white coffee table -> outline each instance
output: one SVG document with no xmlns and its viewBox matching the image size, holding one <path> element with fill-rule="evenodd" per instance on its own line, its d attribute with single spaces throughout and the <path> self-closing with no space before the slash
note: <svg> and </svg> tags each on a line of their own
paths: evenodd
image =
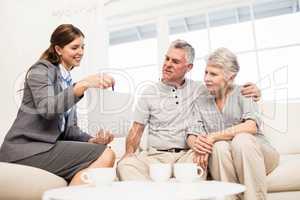
<svg viewBox="0 0 300 200">
<path fill-rule="evenodd" d="M 125 181 L 123 182 L 114 182 L 108 186 L 97 187 L 88 185 L 65 187 L 46 191 L 43 196 L 43 200 L 97 200 L 101 199 L 108 200 L 167 200 L 181 200 L 218 199 L 222 199 L 226 196 L 240 193 L 245 191 L 245 186 L 238 184 L 214 181 L 201 181 L 190 183 L 182 183 L 174 181 L 162 182 L 154 182 L 132 181 Z"/>
</svg>

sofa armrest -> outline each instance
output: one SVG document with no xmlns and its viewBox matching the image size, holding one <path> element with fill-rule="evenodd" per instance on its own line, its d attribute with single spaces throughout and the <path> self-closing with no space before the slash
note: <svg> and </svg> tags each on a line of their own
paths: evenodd
<svg viewBox="0 0 300 200">
<path fill-rule="evenodd" d="M 67 183 L 64 179 L 44 170 L 28 166 L 16 164 L 0 162 L 0 199 L 12 199 L 16 200 L 20 199 L 25 200 L 29 200 L 41 199 L 44 192 L 49 189 L 67 186 Z"/>
</svg>

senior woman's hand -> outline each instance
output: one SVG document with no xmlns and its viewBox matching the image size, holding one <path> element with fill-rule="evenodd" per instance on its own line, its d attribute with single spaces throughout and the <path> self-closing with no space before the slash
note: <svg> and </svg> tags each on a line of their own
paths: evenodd
<svg viewBox="0 0 300 200">
<path fill-rule="evenodd" d="M 199 134 L 195 140 L 192 146 L 193 151 L 199 154 L 203 154 L 210 153 L 208 154 L 212 153 L 212 147 L 214 142 L 213 142 L 211 138 L 206 136 L 200 135 Z"/>
<path fill-rule="evenodd" d="M 207 170 L 208 165 L 208 161 L 209 155 L 208 153 L 204 154 L 202 154 L 194 153 L 193 162 L 197 164 L 199 166 L 204 170 Z"/>
<path fill-rule="evenodd" d="M 259 101 L 261 96 L 261 92 L 259 88 L 256 85 L 256 84 L 250 82 L 246 82 L 248 83 L 244 84 L 241 90 L 242 95 L 246 96 L 244 97 L 250 97 L 248 98 L 252 97 L 254 101 Z"/>
<path fill-rule="evenodd" d="M 95 137 L 91 138 L 88 142 L 96 144 L 109 144 L 112 140 L 113 142 L 114 136 L 110 131 L 99 131 L 96 135 Z"/>
</svg>

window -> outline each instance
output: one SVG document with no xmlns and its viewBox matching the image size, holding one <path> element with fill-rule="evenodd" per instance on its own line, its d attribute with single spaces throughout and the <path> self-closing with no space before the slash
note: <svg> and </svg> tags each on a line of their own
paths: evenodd
<svg viewBox="0 0 300 200">
<path fill-rule="evenodd" d="M 137 41 L 133 42 L 110 46 L 109 49 L 109 64 L 112 70 L 112 74 L 116 80 L 116 91 L 121 92 L 127 92 L 134 93 L 135 88 L 140 84 L 145 81 L 157 81 L 159 77 L 158 76 L 157 57 L 157 39 L 147 39 L 145 40 Z"/>
<path fill-rule="evenodd" d="M 171 35 L 170 34 L 169 40 L 170 38 L 170 42 L 175 40 L 178 39 L 182 39 L 186 41 L 191 44 L 194 48 L 195 50 L 195 54 L 196 58 L 200 58 L 206 56 L 209 51 L 208 37 L 208 33 L 207 29 L 202 30 L 194 31 L 182 33 Z"/>
<path fill-rule="evenodd" d="M 253 31 L 251 22 L 246 22 L 215 27 L 211 28 L 210 30 L 211 38 L 210 36 L 212 50 L 213 50 L 220 47 L 225 47 L 229 49 L 234 52 L 245 51 L 254 49 L 254 46 Z"/>
<path fill-rule="evenodd" d="M 256 32 L 257 38 L 257 44 L 258 48 L 265 48 L 281 46 L 286 45 L 296 44 L 300 45 L 300 28 L 299 24 L 300 18 L 300 13 L 293 13 L 295 14 L 290 14 L 277 16 L 269 18 L 260 19 L 255 21 Z"/>
<path fill-rule="evenodd" d="M 249 52 L 251 53 L 247 53 L 237 54 L 237 56 L 240 66 L 240 70 L 235 80 L 237 84 L 239 84 L 241 85 L 246 83 L 247 82 L 259 83 L 259 69 L 258 69 L 256 56 L 254 52 Z"/>
<path fill-rule="evenodd" d="M 300 50 L 300 46 L 294 46 L 296 47 L 281 48 L 265 51 L 259 52 L 259 61 L 261 77 L 264 78 L 260 81 L 264 84 L 261 85 L 262 89 L 263 99 L 273 99 L 276 91 L 282 89 L 287 90 L 288 96 L 281 96 L 282 100 L 289 99 L 300 99 L 299 84 L 299 79 L 300 69 L 299 67 L 300 63 L 298 58 Z"/>
<path fill-rule="evenodd" d="M 201 59 L 195 59 L 193 68 L 186 76 L 187 78 L 198 81 L 203 81 L 205 69 L 205 61 L 202 57 Z"/>
</svg>

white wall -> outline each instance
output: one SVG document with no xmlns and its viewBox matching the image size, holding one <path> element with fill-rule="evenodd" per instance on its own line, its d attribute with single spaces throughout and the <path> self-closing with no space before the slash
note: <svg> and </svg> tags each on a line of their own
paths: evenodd
<svg viewBox="0 0 300 200">
<path fill-rule="evenodd" d="M 249 4 L 255 0 L 211 0 L 207 1 L 193 0 L 166 0 L 160 1 L 156 0 L 111 0 L 105 7 L 104 14 L 105 18 L 109 21 L 109 29 L 111 30 L 123 28 L 137 24 L 153 21 L 162 16 L 174 17 L 183 16 L 190 16 L 201 13 L 222 8 L 235 6 L 240 5 L 245 5 Z"/>
<path fill-rule="evenodd" d="M 0 104 L 0 144 L 15 118 L 18 107 L 16 99 L 16 89 L 22 87 L 20 85 L 23 81 L 22 74 L 38 59 L 41 54 L 49 45 L 50 35 L 57 26 L 62 23 L 71 23 L 77 26 L 83 31 L 86 36 L 86 52 L 85 57 L 79 69 L 76 69 L 74 75 L 76 80 L 87 73 L 87 68 L 92 71 L 97 71 L 99 66 L 107 65 L 107 56 L 108 36 L 106 31 L 104 31 L 106 27 L 104 22 L 101 18 L 102 9 L 101 6 L 101 1 L 85 0 L 51 0 L 46 1 L 34 0 L 18 1 L 20 0 L 0 0 L 0 19 L 1 29 L 0 34 L 1 42 L 0 53 L 1 57 L 0 62 L 0 89 L 2 96 Z"/>
</svg>

